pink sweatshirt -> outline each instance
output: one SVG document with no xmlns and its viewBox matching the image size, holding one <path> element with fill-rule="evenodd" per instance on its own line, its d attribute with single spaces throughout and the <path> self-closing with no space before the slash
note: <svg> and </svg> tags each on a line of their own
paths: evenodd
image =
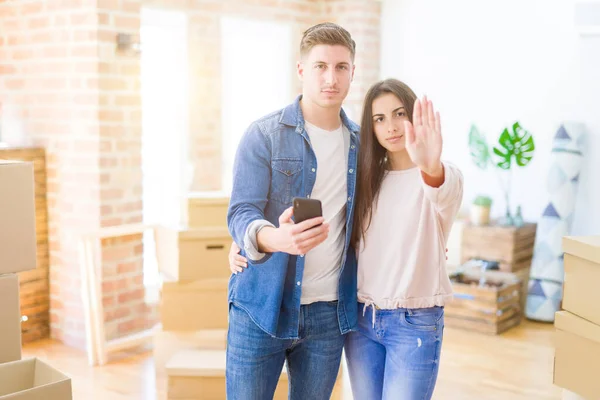
<svg viewBox="0 0 600 400">
<path fill-rule="evenodd" d="M 444 305 L 452 296 L 452 289 L 446 269 L 446 261 L 445 250 L 450 231 L 461 204 L 463 192 L 463 175 L 455 166 L 444 162 L 445 182 L 437 189 L 424 184 L 420 170 L 416 168 L 400 171 L 388 171 L 384 177 L 370 226 L 358 252 L 358 300 L 368 305 L 374 305 L 382 309 L 409 308 L 423 308 Z"/>
</svg>

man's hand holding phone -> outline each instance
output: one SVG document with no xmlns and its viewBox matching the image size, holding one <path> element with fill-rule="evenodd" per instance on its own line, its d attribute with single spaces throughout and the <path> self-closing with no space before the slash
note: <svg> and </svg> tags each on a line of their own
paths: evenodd
<svg viewBox="0 0 600 400">
<path fill-rule="evenodd" d="M 328 236 L 330 225 L 324 222 L 322 215 L 295 222 L 291 219 L 294 215 L 294 206 L 285 210 L 279 218 L 279 228 L 266 227 L 260 230 L 257 236 L 257 240 L 260 252 L 283 252 L 295 255 L 303 255 L 323 242 Z M 298 210 L 296 199 L 294 199 L 294 204 Z"/>
</svg>

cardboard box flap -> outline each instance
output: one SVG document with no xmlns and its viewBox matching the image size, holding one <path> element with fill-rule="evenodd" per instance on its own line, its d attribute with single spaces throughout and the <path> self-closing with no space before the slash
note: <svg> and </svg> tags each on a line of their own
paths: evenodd
<svg viewBox="0 0 600 400">
<path fill-rule="evenodd" d="M 167 376 L 206 377 L 224 377 L 226 365 L 226 352 L 218 350 L 196 350 L 188 349 L 177 353 L 166 363 Z M 284 364 L 281 378 L 287 379 L 287 371 Z"/>
<path fill-rule="evenodd" d="M 562 241 L 563 251 L 566 253 L 600 264 L 600 236 L 565 236 Z"/>
<path fill-rule="evenodd" d="M 30 359 L 16 361 L 0 364 L 0 396 L 11 395 L 17 393 L 31 390 L 58 383 L 70 381 L 70 378 L 35 357 Z"/>
<path fill-rule="evenodd" d="M 206 192 L 193 192 L 188 194 L 188 202 L 192 205 L 223 205 L 228 206 L 229 204 L 230 198 L 228 194 L 224 192 L 218 191 L 210 191 Z"/>
<path fill-rule="evenodd" d="M 600 343 L 600 326 L 596 325 L 589 321 L 575 315 L 567 311 L 559 311 L 555 313 L 555 322 L 554 324 L 556 328 L 564 331 L 569 332 L 584 338 Z"/>
</svg>

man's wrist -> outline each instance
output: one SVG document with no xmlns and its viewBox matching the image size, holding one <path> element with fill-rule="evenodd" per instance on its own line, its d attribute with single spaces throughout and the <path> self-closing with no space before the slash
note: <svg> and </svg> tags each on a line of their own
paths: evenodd
<svg viewBox="0 0 600 400">
<path fill-rule="evenodd" d="M 273 233 L 278 229 L 271 226 L 265 226 L 257 233 L 256 240 L 257 238 L 258 251 L 262 253 L 272 253 L 277 252 L 273 243 L 272 244 Z"/>
</svg>

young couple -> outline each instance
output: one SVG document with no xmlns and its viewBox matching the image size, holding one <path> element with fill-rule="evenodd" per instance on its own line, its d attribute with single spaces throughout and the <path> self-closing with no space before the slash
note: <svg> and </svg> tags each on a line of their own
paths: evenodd
<svg viewBox="0 0 600 400">
<path fill-rule="evenodd" d="M 337 24 L 325 23 L 310 27 L 302 37 L 297 71 L 302 83 L 302 93 L 295 102 L 252 123 L 241 140 L 235 160 L 233 185 L 227 222 L 234 241 L 230 255 L 229 322 L 226 375 L 227 399 L 271 400 L 285 361 L 289 377 L 290 400 L 328 399 L 337 380 L 343 348 L 345 349 L 354 399 L 431 399 L 437 377 L 444 324 L 443 306 L 451 296 L 451 285 L 445 269 L 445 244 L 462 199 L 463 179 L 459 169 L 440 160 L 442 145 L 440 118 L 427 98 L 417 99 L 410 87 L 392 78 L 373 85 L 366 95 L 360 128 L 347 117 L 341 107 L 354 75 L 355 44 L 349 33 Z M 323 217 L 294 224 L 291 204 L 294 197 L 314 198 L 322 201 Z"/>
</svg>

